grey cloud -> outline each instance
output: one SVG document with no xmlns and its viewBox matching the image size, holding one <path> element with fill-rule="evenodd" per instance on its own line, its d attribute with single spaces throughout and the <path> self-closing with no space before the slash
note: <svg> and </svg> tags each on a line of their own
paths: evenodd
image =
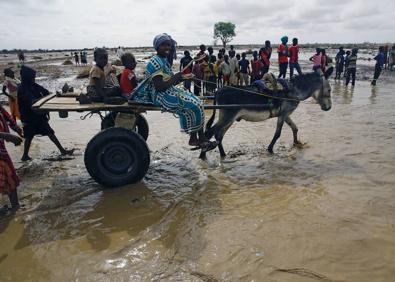
<svg viewBox="0 0 395 282">
<path fill-rule="evenodd" d="M 138 46 L 151 45 L 153 36 L 159 32 L 171 32 L 181 45 L 205 43 L 211 43 L 214 23 L 223 20 L 229 20 L 236 24 L 237 36 L 232 43 L 258 43 L 268 39 L 279 41 L 280 36 L 284 34 L 295 35 L 306 41 L 324 41 L 328 42 L 361 40 L 366 41 L 386 41 L 394 35 L 391 29 L 395 29 L 395 21 L 391 21 L 395 5 L 393 0 L 372 1 L 368 0 L 289 0 L 285 1 L 261 0 L 215 0 L 201 0 L 197 3 L 193 0 L 142 0 L 119 0 L 115 3 L 107 0 L 84 1 L 78 0 L 0 0 L 0 8 L 2 12 L 1 48 L 73 48 L 106 45 L 134 45 Z M 3 32 L 10 29 L 11 33 Z"/>
</svg>

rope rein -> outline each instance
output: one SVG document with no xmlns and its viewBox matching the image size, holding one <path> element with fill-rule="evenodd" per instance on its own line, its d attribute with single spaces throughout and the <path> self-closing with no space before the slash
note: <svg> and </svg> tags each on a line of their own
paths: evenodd
<svg viewBox="0 0 395 282">
<path fill-rule="evenodd" d="M 298 102 L 303 102 L 303 100 L 295 99 L 291 98 L 279 97 L 273 96 L 263 93 L 250 90 L 243 89 L 236 87 L 228 85 L 223 85 L 222 88 L 228 88 L 244 92 L 266 97 L 279 100 L 291 101 Z M 217 85 L 215 82 L 209 81 L 202 79 L 197 78 L 193 78 L 193 79 L 201 81 L 201 82 L 213 84 Z M 202 88 L 201 86 L 200 88 Z"/>
</svg>

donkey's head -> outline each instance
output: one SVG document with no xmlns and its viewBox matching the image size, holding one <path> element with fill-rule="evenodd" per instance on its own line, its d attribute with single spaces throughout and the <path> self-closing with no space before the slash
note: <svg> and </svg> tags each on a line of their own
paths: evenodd
<svg viewBox="0 0 395 282">
<path fill-rule="evenodd" d="M 332 105 L 331 98 L 331 88 L 328 79 L 333 71 L 333 67 L 331 67 L 324 74 L 320 71 L 301 75 L 297 76 L 292 80 L 293 88 L 293 95 L 295 95 L 297 99 L 302 100 L 312 97 L 316 100 L 321 107 L 322 110 L 326 111 L 330 110 Z"/>
<path fill-rule="evenodd" d="M 325 73 L 321 73 L 321 77 L 322 81 L 321 86 L 319 90 L 314 92 L 313 94 L 313 98 L 318 102 L 321 107 L 322 110 L 326 111 L 330 110 L 332 105 L 331 96 L 331 87 L 329 81 L 329 77 L 332 73 L 333 71 L 333 67 L 330 67 Z"/>
</svg>

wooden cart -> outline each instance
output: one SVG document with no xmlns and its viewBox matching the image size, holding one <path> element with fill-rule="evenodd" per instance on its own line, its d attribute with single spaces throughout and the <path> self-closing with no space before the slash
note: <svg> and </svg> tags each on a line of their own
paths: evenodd
<svg viewBox="0 0 395 282">
<path fill-rule="evenodd" d="M 45 97 L 36 102 L 33 106 L 34 110 L 40 112 L 59 112 L 60 117 L 67 117 L 69 112 L 79 112 L 98 113 L 102 117 L 101 128 L 102 130 L 98 133 L 88 142 L 84 155 L 84 160 L 87 171 L 96 182 L 105 186 L 112 187 L 120 186 L 137 182 L 141 180 L 145 175 L 149 167 L 150 161 L 150 153 L 146 141 L 149 134 L 149 127 L 147 121 L 141 114 L 143 112 L 161 109 L 151 104 L 131 104 L 127 103 L 120 105 L 113 105 L 101 103 L 96 103 L 81 105 L 76 99 L 76 95 L 60 96 L 54 94 Z M 123 115 L 123 121 L 122 125 L 114 127 L 117 122 L 117 118 Z M 103 112 L 110 112 L 104 116 Z M 125 124 L 125 115 L 126 119 L 128 124 Z"/>
</svg>

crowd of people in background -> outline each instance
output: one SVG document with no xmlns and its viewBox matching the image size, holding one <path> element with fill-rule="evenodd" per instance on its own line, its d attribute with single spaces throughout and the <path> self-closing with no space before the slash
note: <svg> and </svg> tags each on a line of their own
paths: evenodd
<svg viewBox="0 0 395 282">
<path fill-rule="evenodd" d="M 213 47 L 206 48 L 205 44 L 200 45 L 198 53 L 192 58 L 190 51 L 186 50 L 183 57 L 180 62 L 180 70 L 185 74 L 193 74 L 195 78 L 193 82 L 193 91 L 195 95 L 208 94 L 212 94 L 216 88 L 226 85 L 237 86 L 241 86 L 250 84 L 262 78 L 264 74 L 269 72 L 273 59 L 273 49 L 270 41 L 266 41 L 264 46 L 258 51 L 242 52 L 241 54 L 237 54 L 232 44 L 229 50 L 220 49 L 216 57 L 213 53 Z M 316 53 L 308 59 L 312 62 L 312 70 L 325 72 L 330 67 L 335 67 L 336 72 L 335 77 L 336 80 L 345 79 L 345 84 L 355 86 L 358 55 L 358 49 L 354 48 L 346 51 L 341 46 L 334 59 L 328 55 L 325 48 L 316 48 Z M 288 47 L 288 36 L 283 36 L 277 48 L 277 60 L 279 72 L 278 77 L 284 79 L 287 77 L 287 70 L 289 69 L 289 79 L 292 79 L 295 74 L 302 75 L 302 71 L 299 61 L 299 55 L 300 49 L 297 38 L 292 38 L 292 45 Z M 373 58 L 376 62 L 372 83 L 370 84 L 375 85 L 383 69 L 386 68 L 393 69 L 395 59 L 395 44 L 391 50 L 383 46 L 379 48 L 378 54 Z M 191 81 L 184 81 L 184 88 L 191 91 Z M 246 56 L 252 54 L 252 59 L 248 60 Z M 190 61 L 194 61 L 193 65 Z"/>
</svg>

